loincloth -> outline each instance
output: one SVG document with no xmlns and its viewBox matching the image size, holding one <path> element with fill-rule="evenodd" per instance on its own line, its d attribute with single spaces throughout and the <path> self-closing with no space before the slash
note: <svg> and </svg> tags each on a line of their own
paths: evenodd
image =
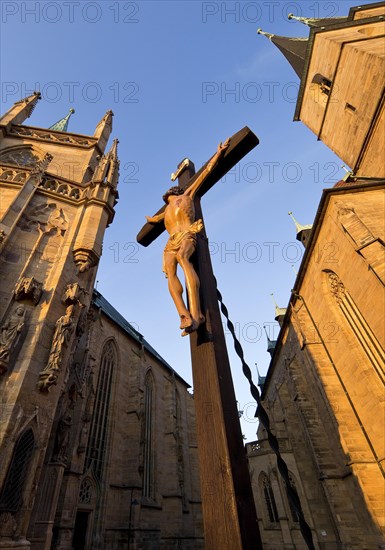
<svg viewBox="0 0 385 550">
<path fill-rule="evenodd" d="M 165 257 L 166 253 L 172 253 L 176 254 L 178 253 L 183 242 L 187 240 L 191 241 L 195 247 L 197 238 L 196 234 L 200 232 L 204 227 L 202 219 L 199 219 L 192 223 L 187 230 L 174 233 L 170 236 L 168 241 L 165 247 L 163 257 L 163 272 L 167 275 L 165 265 Z"/>
</svg>

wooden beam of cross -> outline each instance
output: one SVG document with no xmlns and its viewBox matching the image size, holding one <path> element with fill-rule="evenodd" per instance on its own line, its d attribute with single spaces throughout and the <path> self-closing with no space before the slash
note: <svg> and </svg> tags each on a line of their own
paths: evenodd
<svg viewBox="0 0 385 550">
<path fill-rule="evenodd" d="M 246 455 L 241 432 L 235 395 L 223 329 L 216 293 L 216 284 L 212 269 L 207 237 L 203 228 L 198 234 L 193 264 L 200 281 L 199 297 L 205 321 L 190 337 L 197 433 L 205 543 L 205 550 L 231 549 L 236 550 L 258 550 L 262 548 Z M 200 198 L 205 193 L 259 143 L 258 138 L 246 127 L 230 138 L 230 145 L 205 180 L 195 197 L 194 203 L 196 219 L 202 218 Z M 138 243 L 147 246 L 161 234 L 165 228 L 163 223 L 151 223 L 144 226 L 137 237 Z M 197 174 L 191 162 L 178 176 L 179 186 L 185 190 L 193 184 L 208 164 L 207 162 Z M 157 212 L 158 217 L 165 211 L 164 207 Z"/>
<path fill-rule="evenodd" d="M 258 145 L 259 141 L 257 137 L 248 127 L 245 127 L 231 137 L 229 147 L 223 156 L 207 178 L 197 194 L 201 197 L 208 191 L 230 170 L 247 154 Z M 164 223 L 162 222 L 155 225 L 148 223 L 143 226 L 137 237 L 137 242 L 146 247 L 158 237 L 165 229 Z M 189 180 L 183 186 L 183 188 L 190 187 L 196 180 L 206 167 L 209 161 Z M 163 213 L 166 206 L 164 206 L 157 211 L 156 215 Z"/>
</svg>

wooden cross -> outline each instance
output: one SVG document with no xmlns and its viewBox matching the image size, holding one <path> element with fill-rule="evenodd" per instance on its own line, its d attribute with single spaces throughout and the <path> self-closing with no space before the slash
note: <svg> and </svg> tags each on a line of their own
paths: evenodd
<svg viewBox="0 0 385 550">
<path fill-rule="evenodd" d="M 212 269 L 207 237 L 204 230 L 198 235 L 194 266 L 200 281 L 200 300 L 205 323 L 190 335 L 197 430 L 205 543 L 205 550 L 257 550 L 262 548 L 246 455 L 241 432 L 233 384 L 216 292 L 216 284 Z M 202 217 L 199 199 L 248 153 L 259 143 L 258 138 L 246 127 L 231 137 L 229 146 L 200 188 L 194 202 L 197 219 Z M 146 247 L 165 230 L 164 223 L 144 224 L 137 237 L 137 242 Z M 207 163 L 195 174 L 194 166 L 191 162 L 178 178 L 179 186 L 185 189 L 191 185 L 205 168 Z M 156 213 L 164 212 L 165 206 Z"/>
</svg>

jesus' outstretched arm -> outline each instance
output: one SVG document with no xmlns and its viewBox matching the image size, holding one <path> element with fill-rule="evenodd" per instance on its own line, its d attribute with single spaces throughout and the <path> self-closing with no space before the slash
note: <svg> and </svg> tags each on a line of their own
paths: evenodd
<svg viewBox="0 0 385 550">
<path fill-rule="evenodd" d="M 213 169 L 216 165 L 219 159 L 224 153 L 228 149 L 230 142 L 230 137 L 223 143 L 219 143 L 217 150 L 215 154 L 207 163 L 206 167 L 198 177 L 194 183 L 185 190 L 185 194 L 193 198 L 198 190 L 209 174 Z"/>
<path fill-rule="evenodd" d="M 153 223 L 153 224 L 161 222 L 164 218 L 165 217 L 165 213 L 164 212 L 160 213 L 160 214 L 152 216 L 146 216 L 147 222 L 149 223 Z"/>
</svg>

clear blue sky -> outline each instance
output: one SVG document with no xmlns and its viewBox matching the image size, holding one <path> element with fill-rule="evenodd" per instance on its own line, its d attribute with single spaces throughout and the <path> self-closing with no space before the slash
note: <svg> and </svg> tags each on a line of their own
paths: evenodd
<svg viewBox="0 0 385 550">
<path fill-rule="evenodd" d="M 188 339 L 179 337 L 178 320 L 161 268 L 162 251 L 166 241 L 165 233 L 147 249 L 136 245 L 136 236 L 147 215 L 151 215 L 162 205 L 161 196 L 170 186 L 170 174 L 186 155 L 199 167 L 215 152 L 218 143 L 247 125 L 258 135 L 261 144 L 205 196 L 202 202 L 206 228 L 211 245 L 214 272 L 251 367 L 257 362 L 261 375 L 267 372 L 269 362 L 263 325 L 267 323 L 271 339 L 278 335 L 271 292 L 281 307 L 286 307 L 304 249 L 295 239 L 295 227 L 287 212 L 291 209 L 302 224 L 312 223 L 323 188 L 329 187 L 343 177 L 342 163 L 300 122 L 292 122 L 299 79 L 282 55 L 265 37 L 257 35 L 256 28 L 285 36 L 308 36 L 307 26 L 286 19 L 289 12 L 310 17 L 343 16 L 357 3 L 346 1 L 249 2 L 151 1 L 1 1 L 1 111 L 38 88 L 44 95 L 27 124 L 48 128 L 74 106 L 76 113 L 70 120 L 70 131 L 92 135 L 98 121 L 110 107 L 115 113 L 112 137 L 118 137 L 121 163 L 120 196 L 113 225 L 106 231 L 103 254 L 98 273 L 98 289 L 188 382 L 192 382 Z M 226 335 L 237 398 L 244 415 L 241 428 L 249 441 L 255 439 L 254 407 L 237 357 L 232 351 L 232 340 Z"/>
</svg>

